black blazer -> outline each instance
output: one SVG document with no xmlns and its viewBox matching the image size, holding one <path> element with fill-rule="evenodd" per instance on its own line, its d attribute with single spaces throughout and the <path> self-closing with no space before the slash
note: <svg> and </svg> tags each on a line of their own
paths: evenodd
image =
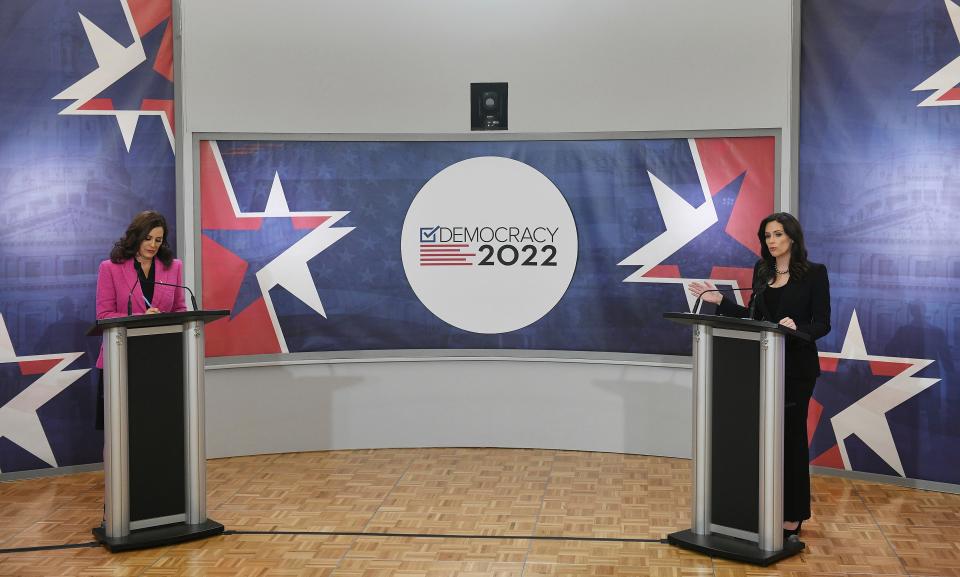
<svg viewBox="0 0 960 577">
<path fill-rule="evenodd" d="M 767 308 L 762 295 L 755 308 L 754 319 L 777 323 L 783 318 L 788 317 L 794 320 L 798 331 L 808 334 L 813 339 L 817 339 L 829 333 L 831 329 L 830 320 L 831 313 L 828 275 L 826 267 L 821 264 L 810 262 L 810 268 L 801 280 L 791 276 L 782 293 L 778 318 L 773 318 Z M 821 373 L 816 342 L 787 337 L 785 355 L 785 380 L 816 378 Z M 717 308 L 718 314 L 743 318 L 748 316 L 749 309 L 739 305 L 731 299 L 724 297 Z M 760 261 L 754 267 L 754 286 L 761 282 L 758 276 Z M 751 292 L 750 304 L 755 299 Z"/>
</svg>

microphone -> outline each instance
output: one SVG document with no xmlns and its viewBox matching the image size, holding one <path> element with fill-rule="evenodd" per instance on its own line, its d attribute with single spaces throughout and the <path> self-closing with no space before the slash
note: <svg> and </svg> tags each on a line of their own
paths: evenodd
<svg viewBox="0 0 960 577">
<path fill-rule="evenodd" d="M 127 310 L 127 316 L 132 316 L 132 294 L 135 289 L 139 283 L 140 279 L 140 275 L 139 272 L 136 276 L 136 280 L 128 295 Z M 134 266 L 136 272 L 139 268 L 140 270 L 139 262 L 134 259 Z"/>
<path fill-rule="evenodd" d="M 154 284 L 159 285 L 175 287 L 185 289 L 189 293 L 191 300 L 192 306 L 194 311 L 198 311 L 197 303 L 194 294 L 190 288 L 186 286 L 172 283 L 167 283 L 159 281 L 154 281 Z"/>
<path fill-rule="evenodd" d="M 750 319 L 754 319 L 754 316 L 759 298 L 765 291 L 768 285 L 766 281 L 762 280 L 758 280 L 757 284 L 753 288 L 754 293 L 750 305 L 748 314 Z"/>
<path fill-rule="evenodd" d="M 717 288 L 705 290 L 700 294 L 695 302 L 693 309 L 694 314 L 699 314 L 699 309 L 702 304 L 702 300 L 703 294 L 710 292 L 719 292 L 750 291 L 758 290 L 754 288 L 737 288 L 729 287 L 727 288 Z M 751 311 L 751 319 L 752 317 L 752 309 Z"/>
</svg>

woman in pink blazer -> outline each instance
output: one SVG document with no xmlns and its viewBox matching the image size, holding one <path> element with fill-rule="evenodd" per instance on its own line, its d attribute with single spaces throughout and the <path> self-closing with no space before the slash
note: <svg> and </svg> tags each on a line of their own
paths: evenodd
<svg viewBox="0 0 960 577">
<path fill-rule="evenodd" d="M 154 282 L 182 285 L 182 262 L 174 257 L 167 238 L 168 228 L 164 217 L 156 211 L 144 211 L 135 216 L 123 236 L 113 246 L 109 259 L 99 265 L 96 296 L 96 319 L 128 316 L 128 305 L 131 314 L 152 314 L 164 312 L 178 312 L 186 310 L 183 289 L 158 284 Z M 101 370 L 98 391 L 97 428 L 103 429 L 103 378 Z M 103 351 L 102 346 L 96 365 L 98 369 L 103 369 Z"/>
</svg>

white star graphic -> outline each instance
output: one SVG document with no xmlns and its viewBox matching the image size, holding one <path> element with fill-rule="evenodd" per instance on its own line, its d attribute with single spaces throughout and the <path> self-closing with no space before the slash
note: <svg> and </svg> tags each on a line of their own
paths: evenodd
<svg viewBox="0 0 960 577">
<path fill-rule="evenodd" d="M 2 314 L 0 314 L 0 363 L 15 363 L 58 360 L 60 361 L 24 390 L 0 408 L 0 437 L 5 437 L 53 467 L 58 465 L 37 413 L 41 407 L 83 375 L 90 369 L 70 370 L 63 370 L 84 353 L 79 352 L 43 355 L 17 356 L 5 324 Z"/>
<path fill-rule="evenodd" d="M 735 280 L 720 280 L 685 278 L 663 278 L 644 276 L 718 221 L 718 217 L 712 196 L 709 191 L 695 139 L 688 139 L 700 182 L 704 200 L 700 206 L 695 208 L 652 173 L 647 171 L 666 230 L 658 236 L 620 262 L 617 266 L 637 266 L 641 267 L 622 282 L 671 283 L 682 285 L 688 302 L 688 307 L 692 312 L 696 299 L 687 289 L 690 283 L 698 281 L 711 283 L 718 282 L 738 288 L 740 284 Z M 742 297 L 739 291 L 733 291 L 736 301 L 742 305 Z"/>
<path fill-rule="evenodd" d="M 347 215 L 350 211 L 308 211 L 294 212 L 289 209 L 278 173 L 275 174 L 264 212 L 241 212 L 234 190 L 216 142 L 209 142 L 236 218 L 281 218 L 304 217 L 326 217 L 325 221 L 259 270 L 256 275 L 263 296 L 282 352 L 289 352 L 269 291 L 277 285 L 291 293 L 321 316 L 326 317 L 326 313 L 307 264 L 314 257 L 352 231 L 356 227 L 342 227 L 332 228 L 334 224 Z"/>
<path fill-rule="evenodd" d="M 81 110 L 88 102 L 131 71 L 147 59 L 142 42 L 135 25 L 127 0 L 121 0 L 121 4 L 134 41 L 130 46 L 124 47 L 82 14 L 78 13 L 97 62 L 98 67 L 69 87 L 52 98 L 56 100 L 74 100 L 60 114 L 67 115 L 115 116 L 127 150 L 129 152 L 139 118 L 143 116 L 159 116 L 164 125 L 172 150 L 174 146 L 173 130 L 165 113 L 161 111 L 139 110 Z"/>
<path fill-rule="evenodd" d="M 852 470 L 845 443 L 848 436 L 855 435 L 859 438 L 901 476 L 906 476 L 885 414 L 941 380 L 937 378 L 924 378 L 912 376 L 933 362 L 933 360 L 871 355 L 867 352 L 857 316 L 854 310 L 840 353 L 821 352 L 819 356 L 827 358 L 885 362 L 912 365 L 901 372 L 833 417 L 831 421 L 841 454 L 845 469 Z"/>
<path fill-rule="evenodd" d="M 935 91 L 930 96 L 920 103 L 917 107 L 960 105 L 960 97 L 954 99 L 938 100 L 948 92 L 958 87 L 960 83 L 960 55 L 914 88 L 913 91 Z M 951 0 L 944 0 L 950 18 L 955 32 L 960 42 L 960 6 Z"/>
</svg>

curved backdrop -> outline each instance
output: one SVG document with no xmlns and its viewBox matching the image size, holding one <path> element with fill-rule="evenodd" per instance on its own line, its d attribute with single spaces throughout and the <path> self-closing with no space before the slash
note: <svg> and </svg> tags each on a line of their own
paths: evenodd
<svg viewBox="0 0 960 577">
<path fill-rule="evenodd" d="M 331 351 L 429 349 L 510 349 L 690 355 L 689 329 L 663 321 L 661 313 L 690 308 L 685 285 L 694 279 L 711 279 L 727 287 L 748 287 L 757 252 L 756 223 L 773 209 L 775 146 L 774 136 L 687 139 L 453 142 L 445 141 L 357 142 L 269 140 L 203 140 L 198 143 L 203 306 L 231 309 L 232 317 L 208 325 L 207 354 L 214 357 Z"/>
</svg>

